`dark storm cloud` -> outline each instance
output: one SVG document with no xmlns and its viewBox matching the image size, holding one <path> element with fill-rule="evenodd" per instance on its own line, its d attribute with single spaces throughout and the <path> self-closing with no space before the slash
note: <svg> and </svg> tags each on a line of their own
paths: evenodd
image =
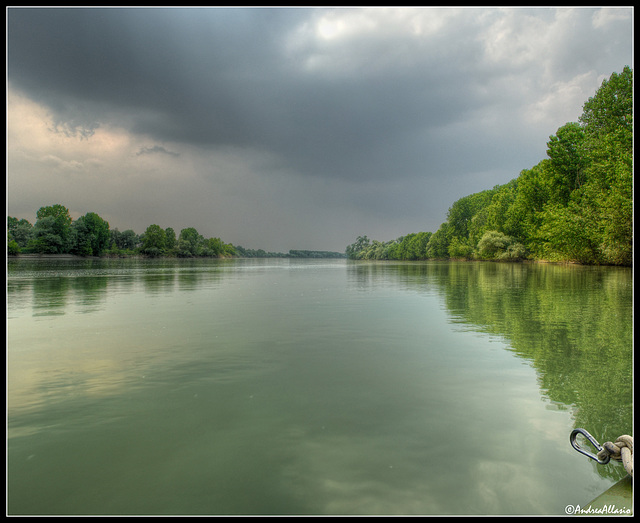
<svg viewBox="0 0 640 523">
<path fill-rule="evenodd" d="M 12 9 L 9 18 L 9 79 L 13 84 L 50 106 L 60 126 L 86 133 L 112 118 L 128 124 L 133 132 L 151 135 L 157 139 L 215 146 L 251 147 L 270 151 L 287 160 L 285 166 L 303 173 L 362 178 L 386 176 L 392 168 L 398 177 L 426 160 L 435 161 L 436 153 L 426 144 L 415 148 L 415 134 L 457 121 L 479 101 L 468 80 L 481 56 L 478 46 L 469 46 L 452 61 L 452 48 L 470 43 L 476 36 L 467 26 L 454 33 L 444 32 L 426 41 L 408 36 L 397 41 L 372 35 L 356 39 L 352 47 L 337 54 L 331 42 L 304 41 L 298 48 L 292 40 L 291 29 L 323 14 L 321 10 L 257 9 Z M 304 64 L 312 57 L 321 63 L 315 71 Z"/>
</svg>

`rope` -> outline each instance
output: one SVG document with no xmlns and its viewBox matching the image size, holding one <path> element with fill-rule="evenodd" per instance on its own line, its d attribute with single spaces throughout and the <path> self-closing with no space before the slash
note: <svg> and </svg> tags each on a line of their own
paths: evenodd
<svg viewBox="0 0 640 523">
<path fill-rule="evenodd" d="M 603 448 L 597 455 L 599 459 L 604 460 L 608 456 L 612 459 L 621 461 L 627 473 L 633 477 L 633 436 L 621 435 L 614 443 L 610 442 L 603 443 Z"/>
</svg>

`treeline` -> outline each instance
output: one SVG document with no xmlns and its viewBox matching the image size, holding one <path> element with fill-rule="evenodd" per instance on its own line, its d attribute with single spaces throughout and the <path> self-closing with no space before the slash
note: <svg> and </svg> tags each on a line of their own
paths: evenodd
<svg viewBox="0 0 640 523">
<path fill-rule="evenodd" d="M 178 236 L 171 227 L 164 229 L 155 224 L 151 225 L 140 236 L 132 230 L 119 231 L 118 228 L 111 230 L 108 222 L 92 211 L 73 221 L 67 208 L 59 204 L 50 206 L 42 207 L 37 211 L 37 220 L 34 226 L 27 219 L 7 218 L 8 244 L 8 255 L 15 255 L 21 253 L 56 254 L 73 254 L 81 256 L 95 256 L 112 255 L 116 256 L 141 255 L 153 257 L 166 256 L 189 257 L 229 257 L 237 254 L 233 245 L 224 242 L 218 238 L 204 238 L 194 227 L 182 229 Z"/>
<path fill-rule="evenodd" d="M 276 252 L 269 252 L 262 249 L 246 249 L 240 246 L 235 246 L 235 251 L 239 257 L 248 258 L 331 258 L 346 258 L 346 253 L 328 251 L 300 250 L 289 250 L 288 253 Z"/>
<path fill-rule="evenodd" d="M 348 259 L 381 260 L 423 260 L 428 258 L 427 253 L 427 247 L 432 236 L 432 232 L 422 232 L 418 233 L 412 233 L 400 238 L 386 242 L 381 242 L 377 240 L 371 240 L 366 236 L 361 236 L 357 238 L 356 242 L 350 245 L 346 249 L 346 254 Z"/>
<path fill-rule="evenodd" d="M 193 227 L 182 229 L 178 235 L 170 227 L 164 229 L 155 224 L 148 226 L 144 233 L 139 235 L 130 229 L 123 231 L 117 229 L 110 229 L 109 224 L 96 213 L 90 212 L 73 221 L 68 209 L 61 204 L 42 207 L 37 211 L 37 220 L 34 226 L 27 220 L 7 217 L 7 250 L 9 255 L 36 253 L 41 254 L 72 254 L 82 256 L 126 256 L 141 255 L 151 257 L 226 257 L 264 258 L 269 257 L 294 258 L 344 258 L 346 254 L 337 252 L 302 250 L 290 250 L 288 254 L 249 249 L 223 242 L 220 238 L 205 238 Z"/>
<path fill-rule="evenodd" d="M 585 104 L 578 122 L 570 122 L 559 128 L 547 143 L 547 157 L 530 169 L 523 170 L 517 178 L 506 184 L 461 198 L 450 207 L 446 220 L 435 233 L 418 233 L 384 243 L 361 236 L 345 249 L 349 259 L 470 259 L 515 261 L 526 259 L 631 266 L 633 250 L 633 73 L 628 66 L 620 74 L 614 73 Z"/>
</svg>

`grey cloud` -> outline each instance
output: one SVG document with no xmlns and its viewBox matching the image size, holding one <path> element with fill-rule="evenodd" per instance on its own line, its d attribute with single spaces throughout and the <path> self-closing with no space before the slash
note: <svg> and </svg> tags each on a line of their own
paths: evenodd
<svg viewBox="0 0 640 523">
<path fill-rule="evenodd" d="M 131 130 L 165 140 L 210 145 L 229 145 L 269 150 L 289 160 L 291 168 L 304 173 L 343 177 L 384 177 L 392 168 L 397 176 L 404 174 L 400 165 L 423 161 L 421 152 L 411 154 L 402 143 L 424 128 L 435 128 L 463 118 L 475 101 L 465 71 L 472 71 L 479 47 L 473 45 L 474 32 L 467 27 L 451 28 L 455 33 L 444 32 L 426 44 L 414 37 L 389 38 L 362 37 L 343 50 L 309 43 L 299 55 L 284 52 L 286 37 L 304 17 L 318 17 L 322 11 L 282 10 L 69 9 L 11 11 L 9 25 L 10 81 L 48 104 L 62 120 L 73 122 L 80 113 L 87 117 L 86 130 L 114 116 L 131 121 Z M 323 52 L 327 62 L 319 71 L 306 71 L 301 60 Z M 450 37 L 470 44 L 465 53 L 452 57 L 448 49 Z M 345 63 L 335 71 L 333 62 L 342 59 Z"/>
<path fill-rule="evenodd" d="M 176 152 L 168 150 L 161 146 L 155 145 L 153 146 L 140 148 L 136 154 L 136 156 L 151 154 L 156 154 L 158 153 L 165 154 L 176 157 L 180 157 L 180 154 Z"/>
</svg>

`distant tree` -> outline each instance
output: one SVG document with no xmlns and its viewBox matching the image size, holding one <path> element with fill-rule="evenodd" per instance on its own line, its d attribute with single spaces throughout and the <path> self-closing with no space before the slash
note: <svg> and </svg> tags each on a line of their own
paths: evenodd
<svg viewBox="0 0 640 523">
<path fill-rule="evenodd" d="M 54 217 L 61 220 L 61 221 L 70 226 L 72 222 L 69 211 L 66 207 L 60 204 L 54 204 L 56 205 L 42 207 L 38 210 L 36 215 L 37 219 L 39 219 L 50 216 Z"/>
<path fill-rule="evenodd" d="M 84 256 L 90 255 L 99 256 L 109 247 L 111 236 L 108 223 L 97 214 L 90 212 L 79 218 L 72 225 L 72 229 L 75 236 L 75 244 L 71 251 Z"/>
<path fill-rule="evenodd" d="M 361 257 L 361 253 L 365 250 L 370 246 L 370 239 L 366 236 L 359 236 L 353 244 L 347 246 L 346 251 L 347 257 L 350 259 L 358 259 Z"/>
<path fill-rule="evenodd" d="M 33 229 L 33 235 L 27 247 L 34 252 L 45 254 L 58 254 L 68 252 L 68 242 L 70 238 L 70 230 L 60 230 L 58 221 L 52 216 L 45 216 L 37 221 Z"/>
<path fill-rule="evenodd" d="M 181 257 L 191 257 L 200 256 L 204 249 L 204 238 L 199 234 L 195 228 L 191 227 L 189 228 L 181 229 L 177 244 L 177 254 Z"/>
<path fill-rule="evenodd" d="M 35 252 L 44 253 L 56 254 L 69 252 L 72 245 L 70 245 L 71 227 L 72 220 L 69 213 L 68 209 L 60 204 L 40 208 L 37 213 L 37 220 L 33 230 L 33 235 L 28 246 Z"/>
<path fill-rule="evenodd" d="M 219 238 L 210 238 L 202 241 L 202 247 L 199 255 L 204 256 L 217 257 L 230 256 L 234 255 L 236 252 L 235 248 L 230 244 L 226 244 Z"/>
<path fill-rule="evenodd" d="M 20 248 L 25 248 L 28 244 L 33 234 L 33 225 L 25 219 L 18 219 L 14 217 L 8 217 L 7 222 L 9 238 L 15 241 Z"/>
<path fill-rule="evenodd" d="M 121 250 L 134 250 L 138 245 L 140 241 L 139 237 L 133 230 L 129 229 L 121 232 L 117 228 L 110 231 L 111 236 L 110 241 L 111 245 L 115 244 L 116 249 Z"/>
<path fill-rule="evenodd" d="M 435 259 L 444 259 L 449 257 L 449 247 L 448 232 L 447 230 L 449 226 L 447 222 L 445 222 L 440 227 L 430 238 L 427 247 L 427 257 Z"/>
<path fill-rule="evenodd" d="M 456 238 L 461 241 L 469 239 L 472 218 L 483 208 L 490 204 L 493 194 L 493 190 L 486 190 L 461 198 L 452 204 L 448 212 L 447 219 L 448 226 L 447 231 L 449 241 Z"/>
<path fill-rule="evenodd" d="M 165 229 L 166 241 L 166 247 L 167 251 L 172 251 L 176 246 L 177 241 L 176 236 L 176 234 L 173 228 L 169 227 Z"/>
<path fill-rule="evenodd" d="M 149 256 L 155 257 L 164 254 L 166 249 L 166 232 L 159 225 L 153 224 L 148 226 L 144 234 L 142 242 L 141 252 Z"/>
<path fill-rule="evenodd" d="M 8 240 L 7 247 L 7 254 L 10 255 L 16 255 L 20 253 L 20 247 L 15 240 Z"/>
<path fill-rule="evenodd" d="M 71 252 L 80 256 L 91 256 L 93 252 L 91 244 L 91 234 L 87 223 L 85 222 L 84 217 L 81 217 L 72 223 L 71 229 L 70 240 L 71 245 L 70 252 Z"/>
</svg>

